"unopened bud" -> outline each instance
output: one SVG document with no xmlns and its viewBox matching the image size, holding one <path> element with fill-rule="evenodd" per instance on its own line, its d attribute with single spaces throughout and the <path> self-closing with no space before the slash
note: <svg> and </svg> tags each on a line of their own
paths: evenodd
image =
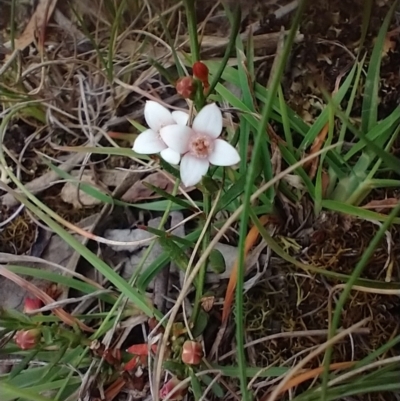
<svg viewBox="0 0 400 401">
<path fill-rule="evenodd" d="M 197 342 L 188 340 L 183 344 L 182 351 L 182 358 L 181 356 L 182 361 L 186 364 L 193 365 L 198 365 L 200 364 L 203 357 L 203 350 L 201 344 Z"/>
<path fill-rule="evenodd" d="M 193 78 L 187 76 L 182 78 L 181 78 L 177 81 L 176 86 L 177 93 L 187 100 L 187 98 L 191 98 L 194 96 L 195 92 L 195 84 Z"/>
<path fill-rule="evenodd" d="M 193 76 L 198 79 L 204 84 L 204 83 L 208 83 L 208 79 L 209 73 L 208 67 L 203 63 L 199 61 L 194 63 L 192 68 L 193 70 Z"/>
<path fill-rule="evenodd" d="M 17 331 L 17 332 L 14 337 L 15 342 L 19 348 L 23 349 L 21 350 L 26 350 L 34 348 L 39 342 L 41 337 L 41 331 L 38 329 L 31 329 L 29 330 L 23 330 Z"/>
</svg>

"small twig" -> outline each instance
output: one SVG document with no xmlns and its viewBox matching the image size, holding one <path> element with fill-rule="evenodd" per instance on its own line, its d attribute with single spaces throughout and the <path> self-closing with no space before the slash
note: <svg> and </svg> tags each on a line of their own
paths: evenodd
<svg viewBox="0 0 400 401">
<path fill-rule="evenodd" d="M 100 295 L 112 293 L 112 290 L 106 289 L 102 289 L 104 290 L 99 290 L 83 296 L 75 298 L 71 298 L 63 300 L 58 301 L 48 304 L 42 308 L 27 312 L 25 313 L 30 314 L 35 314 L 53 310 L 54 309 L 59 308 L 72 303 L 82 302 L 83 301 L 94 298 Z"/>
</svg>

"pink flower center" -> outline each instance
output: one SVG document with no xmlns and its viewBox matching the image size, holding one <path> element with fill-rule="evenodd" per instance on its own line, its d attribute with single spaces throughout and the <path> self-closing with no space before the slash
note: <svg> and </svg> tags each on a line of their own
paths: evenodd
<svg viewBox="0 0 400 401">
<path fill-rule="evenodd" d="M 191 140 L 189 144 L 189 152 L 194 156 L 198 158 L 207 158 L 212 151 L 214 147 L 213 139 L 206 135 L 200 134 L 196 134 Z"/>
</svg>

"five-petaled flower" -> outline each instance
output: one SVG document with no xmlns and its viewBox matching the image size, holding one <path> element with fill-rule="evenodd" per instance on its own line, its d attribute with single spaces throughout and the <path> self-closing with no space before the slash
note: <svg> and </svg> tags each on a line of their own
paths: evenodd
<svg viewBox="0 0 400 401">
<path fill-rule="evenodd" d="M 165 126 L 160 131 L 161 138 L 171 150 L 175 151 L 183 155 L 180 166 L 180 171 L 181 179 L 185 186 L 191 186 L 197 184 L 207 172 L 210 165 L 210 163 L 217 166 L 232 166 L 240 161 L 240 157 L 237 151 L 234 147 L 224 140 L 219 138 L 222 132 L 223 124 L 222 114 L 219 108 L 218 108 L 215 103 L 204 106 L 195 118 L 191 127 L 182 124 L 183 120 L 183 116 L 179 116 L 181 120 L 179 124 Z"/>
<path fill-rule="evenodd" d="M 164 107 L 153 101 L 147 101 L 145 108 L 145 118 L 150 128 L 139 135 L 134 144 L 133 148 L 137 153 L 152 154 L 160 152 L 161 156 L 169 163 L 174 164 L 181 162 L 180 167 L 181 180 L 185 186 L 196 185 L 207 172 L 210 164 L 218 166 L 232 166 L 240 161 L 240 157 L 236 149 L 226 141 L 219 138 L 222 132 L 223 126 L 222 113 L 215 103 L 203 107 L 195 118 L 191 127 L 187 126 L 189 115 L 181 111 L 170 112 Z"/>
<path fill-rule="evenodd" d="M 170 112 L 169 110 L 160 104 L 154 101 L 147 101 L 144 110 L 144 117 L 149 128 L 141 133 L 136 139 L 133 148 L 134 151 L 140 154 L 154 154 L 159 153 L 167 161 L 172 164 L 178 164 L 180 160 L 180 154 L 174 150 L 170 149 L 161 138 L 160 131 L 165 126 L 180 124 L 183 117 L 185 125 L 187 120 L 186 113 L 179 111 Z"/>
</svg>

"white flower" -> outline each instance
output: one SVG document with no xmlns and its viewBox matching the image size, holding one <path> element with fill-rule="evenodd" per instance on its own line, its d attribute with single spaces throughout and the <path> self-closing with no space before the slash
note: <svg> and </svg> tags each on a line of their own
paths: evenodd
<svg viewBox="0 0 400 401">
<path fill-rule="evenodd" d="M 172 164 L 178 164 L 180 160 L 180 154 L 167 146 L 160 136 L 160 130 L 164 127 L 179 124 L 186 125 L 189 116 L 186 113 L 179 111 L 170 112 L 167 108 L 154 101 L 147 101 L 144 110 L 144 114 L 146 122 L 149 128 L 141 133 L 136 139 L 133 146 L 133 150 L 137 153 L 142 154 L 152 154 L 159 153 L 168 162 Z"/>
<path fill-rule="evenodd" d="M 159 132 L 162 139 L 166 145 L 173 151 L 183 155 L 180 166 L 181 179 L 185 186 L 191 186 L 197 184 L 206 173 L 209 167 L 210 163 L 217 166 L 230 166 L 240 162 L 240 157 L 235 148 L 225 141 L 218 138 L 221 134 L 223 126 L 222 114 L 219 108 L 215 104 L 211 104 L 204 107 L 195 118 L 192 127 L 186 126 L 187 119 L 184 125 L 184 116 L 180 113 L 177 118 L 177 124 L 169 124 L 162 127 Z"/>
</svg>

